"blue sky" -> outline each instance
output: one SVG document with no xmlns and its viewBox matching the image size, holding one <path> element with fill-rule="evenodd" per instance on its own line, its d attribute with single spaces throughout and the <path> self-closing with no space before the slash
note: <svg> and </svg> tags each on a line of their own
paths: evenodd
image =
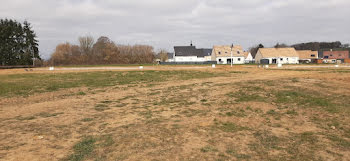
<svg viewBox="0 0 350 161">
<path fill-rule="evenodd" d="M 40 52 L 44 58 L 48 58 L 55 48 L 57 44 L 65 42 L 77 43 L 78 36 L 91 35 L 96 39 L 100 36 L 107 36 L 118 44 L 146 44 L 154 46 L 155 50 L 164 49 L 171 51 L 174 45 L 187 45 L 192 41 L 198 47 L 208 48 L 213 46 L 233 43 L 242 45 L 246 49 L 261 42 L 266 46 L 272 46 L 278 42 L 290 44 L 311 41 L 334 41 L 339 40 L 346 44 L 350 42 L 349 30 L 350 0 L 246 0 L 242 1 L 218 0 L 126 0 L 1 0 L 0 13 L 0 18 L 10 18 L 22 21 L 26 19 L 32 23 L 40 41 Z"/>
</svg>

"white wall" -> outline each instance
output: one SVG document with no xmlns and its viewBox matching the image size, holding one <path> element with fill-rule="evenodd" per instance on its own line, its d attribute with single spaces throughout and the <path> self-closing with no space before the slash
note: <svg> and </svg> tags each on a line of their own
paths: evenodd
<svg viewBox="0 0 350 161">
<path fill-rule="evenodd" d="M 272 64 L 272 60 L 275 59 L 277 60 L 276 64 L 299 64 L 299 58 L 297 57 L 280 57 L 278 58 L 263 58 L 265 59 L 269 59 L 269 63 Z M 258 63 L 260 63 L 259 61 Z"/>
<path fill-rule="evenodd" d="M 204 62 L 206 61 L 204 57 L 190 56 L 176 56 L 174 60 L 176 61 L 174 62 Z"/>
<path fill-rule="evenodd" d="M 233 64 L 243 64 L 245 63 L 245 59 L 242 55 L 242 57 L 232 57 L 233 61 Z M 216 60 L 218 64 L 228 64 L 228 63 L 227 59 L 231 59 L 231 57 L 216 57 Z M 221 63 L 220 61 L 221 58 Z"/>
<path fill-rule="evenodd" d="M 247 57 L 247 58 L 244 59 L 247 61 L 253 61 L 253 58 L 250 52 Z"/>
<path fill-rule="evenodd" d="M 273 57 L 267 58 L 263 58 L 261 52 L 260 54 L 260 50 L 259 50 L 256 55 L 255 60 L 256 63 L 259 64 L 260 64 L 260 60 L 263 59 L 269 59 L 269 63 L 272 64 L 272 59 L 277 59 L 277 62 L 275 63 L 280 64 L 278 63 L 285 64 L 299 64 L 299 57 L 281 57 L 271 58 Z"/>
<path fill-rule="evenodd" d="M 245 59 L 245 63 L 250 63 L 254 61 L 254 60 L 252 56 L 250 52 L 247 57 Z"/>
<path fill-rule="evenodd" d="M 204 57 L 205 61 L 212 61 L 212 56 L 206 56 Z"/>
</svg>

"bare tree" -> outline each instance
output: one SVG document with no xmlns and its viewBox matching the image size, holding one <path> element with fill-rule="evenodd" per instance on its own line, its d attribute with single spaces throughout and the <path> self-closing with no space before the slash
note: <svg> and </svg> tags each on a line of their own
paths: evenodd
<svg viewBox="0 0 350 161">
<path fill-rule="evenodd" d="M 257 53 L 260 48 L 264 48 L 265 47 L 261 44 L 254 46 L 249 48 L 250 53 L 251 53 L 253 57 L 254 59 Z"/>
<path fill-rule="evenodd" d="M 94 44 L 94 38 L 90 36 L 82 36 L 84 37 L 79 37 L 78 41 L 79 40 L 81 51 L 82 49 L 83 54 L 90 55 L 92 53 L 92 49 Z"/>
<path fill-rule="evenodd" d="M 67 43 L 57 45 L 56 50 L 52 55 L 50 61 L 56 65 L 81 64 L 122 64 L 153 63 L 155 56 L 154 50 L 152 46 L 144 45 L 117 45 L 107 37 L 100 37 L 95 44 L 92 37 L 79 37 L 80 46 Z"/>
<path fill-rule="evenodd" d="M 159 59 L 160 59 L 160 61 L 164 62 L 168 60 L 168 52 L 164 49 L 162 49 L 157 53 L 156 58 Z"/>
<path fill-rule="evenodd" d="M 291 47 L 286 44 L 284 43 L 279 44 L 281 43 L 277 43 L 274 47 L 275 48 L 286 48 Z"/>
</svg>

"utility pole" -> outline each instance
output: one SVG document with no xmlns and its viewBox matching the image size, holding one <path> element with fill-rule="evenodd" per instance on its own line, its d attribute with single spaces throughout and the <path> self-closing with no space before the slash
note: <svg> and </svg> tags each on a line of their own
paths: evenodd
<svg viewBox="0 0 350 161">
<path fill-rule="evenodd" d="M 35 56 L 33 51 L 33 67 L 35 67 Z"/>
<path fill-rule="evenodd" d="M 233 66 L 233 43 L 231 46 L 231 69 Z"/>
</svg>

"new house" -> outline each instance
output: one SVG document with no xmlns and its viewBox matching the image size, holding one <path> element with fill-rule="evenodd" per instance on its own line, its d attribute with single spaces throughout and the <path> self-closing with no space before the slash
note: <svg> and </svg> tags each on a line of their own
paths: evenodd
<svg viewBox="0 0 350 161">
<path fill-rule="evenodd" d="M 317 51 L 307 50 L 297 50 L 297 52 L 299 56 L 299 63 L 310 63 L 317 59 L 318 59 L 318 53 Z"/>
<path fill-rule="evenodd" d="M 192 44 L 189 46 L 175 46 L 174 49 L 175 53 L 174 54 L 174 62 L 204 62 L 211 61 L 211 59 L 212 49 L 198 49 L 194 46 Z"/>
<path fill-rule="evenodd" d="M 340 63 L 345 61 L 343 60 L 349 59 L 349 51 L 345 50 L 347 51 L 337 51 L 329 50 L 331 51 L 326 51 L 320 52 L 320 57 L 323 58 L 323 62 L 326 63 L 335 63 L 339 62 Z"/>
<path fill-rule="evenodd" d="M 218 64 L 231 64 L 231 60 L 233 64 L 244 64 L 245 62 L 245 58 L 242 47 L 240 45 L 236 45 L 232 47 L 231 45 L 217 45 L 213 47 L 212 55 L 212 59 L 213 61 L 217 61 Z M 231 50 L 232 52 L 232 58 L 231 55 Z"/>
<path fill-rule="evenodd" d="M 255 62 L 259 64 L 298 64 L 299 62 L 299 56 L 297 52 L 294 48 L 260 48 L 257 53 L 255 58 Z"/>
</svg>

